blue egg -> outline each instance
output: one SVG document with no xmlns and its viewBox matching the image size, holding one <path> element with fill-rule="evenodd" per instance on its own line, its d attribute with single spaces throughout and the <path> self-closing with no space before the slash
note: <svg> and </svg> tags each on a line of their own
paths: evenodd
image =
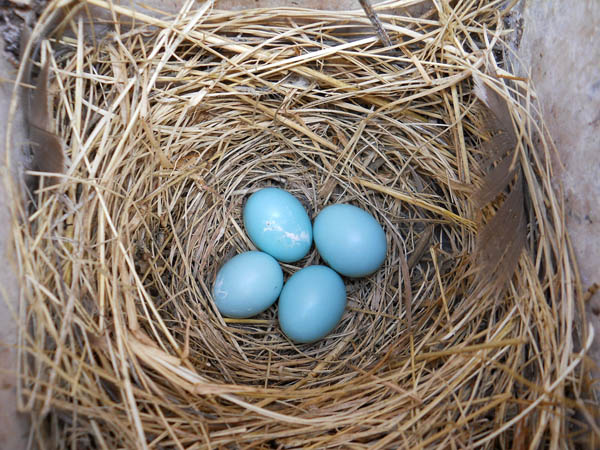
<svg viewBox="0 0 600 450">
<path fill-rule="evenodd" d="M 325 266 L 316 265 L 307 267 L 297 272 L 288 279 L 282 290 L 279 301 L 278 317 L 281 329 L 292 340 L 299 343 L 310 343 L 321 339 L 334 329 L 342 318 L 346 304 L 346 293 L 343 281 L 337 273 Z"/>
<path fill-rule="evenodd" d="M 347 204 L 336 204 L 327 207 L 319 213 L 315 220 L 313 229 L 315 245 L 319 253 L 325 262 L 340 274 L 350 277 L 360 277 L 368 275 L 376 271 L 384 262 L 387 249 L 386 236 L 381 226 L 372 215 L 360 208 Z"/>
<path fill-rule="evenodd" d="M 262 312 L 271 306 L 279 296 L 283 285 L 283 274 L 280 266 L 274 258 L 264 252 L 250 251 L 235 256 L 223 265 L 217 275 L 212 291 L 215 304 L 223 316 L 234 318 L 246 318 L 254 316 Z"/>
<path fill-rule="evenodd" d="M 251 195 L 244 208 L 243 217 L 246 230 L 253 243 L 261 250 L 271 255 L 278 260 L 284 262 L 295 262 L 307 255 L 312 243 L 312 226 L 309 216 L 299 200 L 286 191 L 276 188 L 264 188 Z"/>
</svg>

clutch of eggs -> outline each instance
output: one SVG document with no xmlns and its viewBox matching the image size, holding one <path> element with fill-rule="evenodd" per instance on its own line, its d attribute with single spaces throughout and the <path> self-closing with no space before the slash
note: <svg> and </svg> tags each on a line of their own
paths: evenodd
<svg viewBox="0 0 600 450">
<path fill-rule="evenodd" d="M 286 191 L 276 188 L 264 188 L 249 196 L 243 211 L 244 225 L 250 239 L 260 251 L 249 251 L 236 256 L 223 265 L 217 275 L 212 291 L 215 304 L 222 315 L 234 318 L 248 318 L 265 311 L 279 298 L 278 319 L 282 330 L 290 340 L 300 343 L 311 343 L 323 338 L 337 326 L 343 315 L 346 304 L 345 284 L 339 274 L 349 277 L 361 277 L 373 274 L 383 263 L 387 252 L 386 236 L 381 226 L 372 215 L 360 208 L 347 204 L 339 204 L 328 206 L 317 215 L 313 226 L 307 213 L 300 201 Z M 282 271 L 277 261 L 288 263 L 295 262 L 306 256 L 311 248 L 313 236 L 317 250 L 328 266 L 308 266 L 294 273 L 284 285 Z"/>
</svg>

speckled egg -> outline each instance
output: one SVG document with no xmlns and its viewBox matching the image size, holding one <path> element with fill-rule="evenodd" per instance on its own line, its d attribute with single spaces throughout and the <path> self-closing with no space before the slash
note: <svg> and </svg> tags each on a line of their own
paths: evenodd
<svg viewBox="0 0 600 450">
<path fill-rule="evenodd" d="M 387 249 L 386 236 L 381 226 L 371 214 L 361 208 L 348 204 L 336 204 L 327 207 L 321 211 L 315 219 L 313 229 L 315 245 L 319 253 L 325 262 L 340 274 L 350 277 L 363 277 L 375 272 L 384 262 Z"/>
<path fill-rule="evenodd" d="M 281 329 L 292 341 L 299 343 L 309 343 L 314 342 L 324 337 L 336 327 L 342 317 L 346 304 L 346 290 L 342 279 L 336 272 L 326 266 L 314 265 L 302 269 L 290 277 L 283 287 L 278 304 L 278 317 Z"/>
<path fill-rule="evenodd" d="M 306 256 L 312 244 L 312 226 L 308 214 L 299 200 L 289 193 L 281 189 L 275 188 L 264 188 L 251 195 L 246 204 L 243 211 L 244 226 L 250 238 L 257 248 L 269 254 L 278 260 L 284 262 L 295 262 Z"/>
<path fill-rule="evenodd" d="M 277 299 L 282 289 L 283 283 L 283 274 L 279 263 L 271 256 L 263 252 L 249 251 L 235 256 L 223 265 L 219 271 L 214 283 L 212 292 L 215 303 L 222 315 L 232 318 L 246 318 L 254 316 L 269 308 Z"/>
</svg>

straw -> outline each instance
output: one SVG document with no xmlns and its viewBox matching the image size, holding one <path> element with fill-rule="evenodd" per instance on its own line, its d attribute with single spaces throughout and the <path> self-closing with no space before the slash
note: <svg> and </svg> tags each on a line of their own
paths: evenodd
<svg viewBox="0 0 600 450">
<path fill-rule="evenodd" d="M 193 10 L 191 1 L 177 17 L 156 17 L 100 0 L 87 0 L 83 7 L 104 8 L 120 20 L 113 33 L 93 42 L 85 38 L 86 27 L 72 18 L 73 36 L 58 37 L 49 53 L 55 131 L 66 146 L 67 171 L 59 184 L 37 193 L 37 211 L 30 215 L 15 202 L 15 239 L 24 299 L 20 348 L 22 406 L 33 418 L 35 440 L 49 448 L 455 448 L 570 448 L 590 437 L 577 409 L 584 408 L 581 364 L 592 337 L 571 324 L 582 303 L 577 296 L 577 277 L 564 227 L 562 199 L 552 190 L 549 163 L 553 149 L 541 121 L 532 85 L 499 68 L 499 77 L 489 76 L 485 65 L 504 47 L 499 2 L 457 2 L 453 10 L 446 5 L 419 17 L 392 15 L 377 6 L 377 14 L 394 46 L 383 50 L 364 12 L 328 12 L 294 8 L 264 9 L 241 12 L 216 11 L 208 2 Z M 327 205 L 347 202 L 368 210 L 385 227 L 389 251 L 382 269 L 366 279 L 346 280 L 349 305 L 338 327 L 320 343 L 297 345 L 287 340 L 277 325 L 276 306 L 250 320 L 224 319 L 211 300 L 212 283 L 220 266 L 236 253 L 254 249 L 243 227 L 242 207 L 250 194 L 268 185 L 286 189 L 303 203 L 312 219 Z M 528 237 L 517 271 L 499 297 L 474 284 L 476 271 L 471 258 L 481 217 L 486 221 L 499 207 L 493 203 L 479 212 L 472 197 L 485 178 L 482 143 L 489 139 L 473 87 L 473 74 L 503 94 L 516 125 L 527 203 Z M 303 261 L 282 265 L 286 277 L 306 265 L 323 263 L 315 249 Z M 44 18 L 61 5 L 52 1 Z M 389 9 L 416 2 L 390 2 Z M 572 335 L 577 332 L 582 346 L 577 348 Z"/>
</svg>

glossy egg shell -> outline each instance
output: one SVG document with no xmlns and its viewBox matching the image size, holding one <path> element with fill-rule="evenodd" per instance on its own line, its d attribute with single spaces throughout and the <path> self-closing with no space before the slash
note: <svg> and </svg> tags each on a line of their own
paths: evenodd
<svg viewBox="0 0 600 450">
<path fill-rule="evenodd" d="M 316 248 L 325 262 L 340 274 L 350 277 L 360 277 L 368 275 L 376 271 L 383 263 L 386 256 L 387 246 L 385 233 L 380 225 L 371 214 L 364 210 L 355 206 L 347 204 L 336 204 L 327 207 L 320 212 L 314 222 L 313 231 Z"/>
<path fill-rule="evenodd" d="M 326 266 L 314 265 L 300 270 L 290 277 L 282 289 L 278 305 L 278 317 L 281 329 L 293 341 L 300 343 L 311 343 L 324 337 L 336 327 L 342 317 L 346 304 L 346 290 L 342 279 L 336 272 Z"/>
<path fill-rule="evenodd" d="M 278 260 L 284 262 L 295 262 L 306 256 L 312 244 L 312 226 L 309 216 L 300 201 L 286 191 L 276 188 L 264 188 L 251 195 L 246 204 L 243 211 L 244 226 L 250 238 L 257 248 L 269 254 Z"/>
<path fill-rule="evenodd" d="M 214 283 L 212 292 L 215 303 L 222 315 L 232 318 L 246 318 L 254 316 L 269 308 L 277 299 L 283 286 L 283 274 L 279 263 L 271 256 L 263 252 L 249 251 L 235 256 L 223 265 L 219 271 Z"/>
</svg>

